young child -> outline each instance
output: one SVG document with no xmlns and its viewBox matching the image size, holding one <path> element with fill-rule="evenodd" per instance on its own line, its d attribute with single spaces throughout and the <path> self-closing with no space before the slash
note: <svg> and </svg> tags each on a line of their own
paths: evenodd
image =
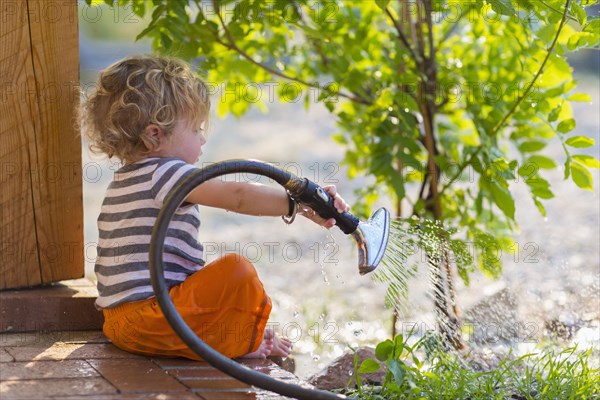
<svg viewBox="0 0 600 400">
<path fill-rule="evenodd" d="M 210 105 L 205 85 L 187 64 L 177 59 L 155 55 L 127 57 L 101 71 L 97 86 L 82 104 L 80 112 L 81 125 L 93 151 L 119 158 L 124 166 L 117 171 L 107 190 L 98 220 L 99 235 L 98 254 L 95 267 L 99 293 L 96 305 L 105 314 L 104 333 L 115 345 L 127 351 L 148 356 L 200 358 L 179 339 L 165 319 L 154 297 L 148 266 L 149 243 L 154 223 L 167 195 L 175 186 L 198 168 L 193 165 L 198 160 L 205 142 L 203 130 L 207 123 Z M 187 198 L 171 221 L 164 247 L 165 279 L 170 286 L 170 295 L 176 307 L 189 326 L 210 346 L 228 357 L 264 358 L 270 355 L 287 357 L 291 350 L 291 342 L 266 327 L 272 304 L 253 265 L 241 255 L 226 255 L 205 266 L 202 246 L 198 241 L 199 216 L 198 205 L 216 207 L 244 214 L 267 216 L 291 216 L 300 208 L 304 216 L 327 228 L 333 227 L 335 220 L 323 220 L 311 210 L 295 204 L 283 188 L 240 182 L 226 182 L 214 178 L 197 187 Z M 335 206 L 340 212 L 348 210 L 348 205 L 336 193 L 335 186 L 325 188 L 335 199 Z"/>
</svg>

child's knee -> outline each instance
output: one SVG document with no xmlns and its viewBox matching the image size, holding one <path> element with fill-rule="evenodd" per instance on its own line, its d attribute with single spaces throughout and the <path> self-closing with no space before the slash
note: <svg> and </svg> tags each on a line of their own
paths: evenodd
<svg viewBox="0 0 600 400">
<path fill-rule="evenodd" d="M 232 278 L 242 280 L 249 279 L 253 279 L 257 277 L 257 272 L 253 264 L 245 257 L 239 254 L 232 254 L 225 254 L 221 259 L 222 264 L 221 267 L 225 269 L 228 275 Z"/>
</svg>

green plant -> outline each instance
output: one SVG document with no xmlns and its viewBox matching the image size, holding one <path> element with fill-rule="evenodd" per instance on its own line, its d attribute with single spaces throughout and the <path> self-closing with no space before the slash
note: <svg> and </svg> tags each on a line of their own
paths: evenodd
<svg viewBox="0 0 600 400">
<path fill-rule="evenodd" d="M 355 362 L 356 389 L 347 388 L 346 393 L 350 395 L 357 395 L 361 399 L 519 399 L 588 399 L 597 398 L 600 394 L 600 370 L 597 365 L 591 368 L 592 349 L 580 353 L 575 346 L 559 351 L 543 350 L 535 354 L 527 354 L 515 359 L 508 357 L 502 360 L 497 367 L 489 371 L 475 371 L 460 355 L 445 352 L 439 338 L 428 334 L 411 345 L 401 334 L 378 344 L 376 348 L 376 356 L 378 360 L 385 363 L 386 373 L 385 379 L 380 386 L 371 386 L 363 385 L 360 374 L 376 372 L 380 369 L 379 363 L 372 359 L 364 360 L 359 367 Z"/>
<path fill-rule="evenodd" d="M 445 226 L 461 228 L 461 234 L 444 238 L 452 243 L 451 250 L 462 250 L 474 243 L 474 257 L 454 257 L 454 266 L 467 285 L 469 275 L 476 267 L 495 277 L 501 272 L 500 260 L 493 255 L 499 250 L 510 251 L 511 233 L 516 226 L 512 185 L 525 184 L 540 213 L 545 214 L 544 202 L 554 196 L 550 183 L 540 173 L 564 165 L 564 177 L 582 189 L 593 190 L 591 168 L 599 168 L 598 159 L 579 151 L 594 144 L 593 138 L 570 134 L 576 127 L 570 103 L 591 100 L 584 93 L 573 93 L 576 86 L 567 58 L 571 52 L 598 47 L 600 20 L 587 16 L 586 7 L 596 2 L 588 0 L 478 0 L 460 1 L 244 0 L 182 1 L 153 0 L 151 8 L 144 0 L 119 0 L 120 5 L 129 3 L 138 15 L 152 14 L 151 22 L 137 37 L 151 37 L 154 49 L 200 62 L 200 70 L 213 88 L 221 88 L 224 94 L 215 105 L 220 116 L 231 113 L 239 118 L 253 106 L 266 111 L 269 101 L 296 102 L 302 99 L 307 109 L 313 102 L 322 102 L 335 117 L 342 131 L 334 137 L 346 149 L 345 160 L 351 178 L 365 173 L 375 180 L 360 192 L 361 202 L 352 209 L 364 216 L 383 190 L 396 198 L 398 216 L 410 216 L 444 222 Z M 457 340 L 459 325 L 450 304 L 454 303 L 450 257 L 430 256 L 436 307 L 446 326 L 457 326 L 447 337 Z M 556 161 L 544 153 L 550 142 L 561 143 L 565 159 Z M 409 210 L 401 208 L 403 201 L 411 205 Z"/>
</svg>

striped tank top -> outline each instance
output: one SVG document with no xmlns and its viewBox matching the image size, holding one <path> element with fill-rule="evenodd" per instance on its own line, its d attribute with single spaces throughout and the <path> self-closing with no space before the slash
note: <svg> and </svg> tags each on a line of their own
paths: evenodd
<svg viewBox="0 0 600 400">
<path fill-rule="evenodd" d="M 149 274 L 149 247 L 152 230 L 156 219 L 166 197 L 174 187 L 198 168 L 175 158 L 148 158 L 137 162 L 126 165 L 115 172 L 113 181 L 109 184 L 98 219 L 99 238 L 95 268 L 99 296 L 96 301 L 97 309 L 112 308 L 122 303 L 143 300 L 154 296 Z M 165 281 L 169 287 L 181 283 L 189 276 L 204 266 L 202 245 L 197 241 L 200 223 L 198 206 L 187 203 L 183 203 L 171 220 L 165 241 L 164 250 Z"/>
</svg>

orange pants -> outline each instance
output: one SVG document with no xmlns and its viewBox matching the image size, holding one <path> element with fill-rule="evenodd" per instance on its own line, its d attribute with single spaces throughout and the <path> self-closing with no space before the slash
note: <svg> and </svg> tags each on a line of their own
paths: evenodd
<svg viewBox="0 0 600 400">
<path fill-rule="evenodd" d="M 272 306 L 271 300 L 266 293 L 254 267 L 247 259 L 240 255 L 228 254 L 204 267 L 180 284 L 171 288 L 169 293 L 178 311 L 189 326 L 202 340 L 225 356 L 234 358 L 257 350 L 262 341 L 264 332 Z M 199 360 L 199 356 L 186 345 L 176 334 L 164 316 L 155 298 L 122 304 L 112 309 L 103 310 L 105 321 L 103 328 L 105 335 L 118 347 L 129 352 L 149 356 L 182 357 Z"/>
</svg>

